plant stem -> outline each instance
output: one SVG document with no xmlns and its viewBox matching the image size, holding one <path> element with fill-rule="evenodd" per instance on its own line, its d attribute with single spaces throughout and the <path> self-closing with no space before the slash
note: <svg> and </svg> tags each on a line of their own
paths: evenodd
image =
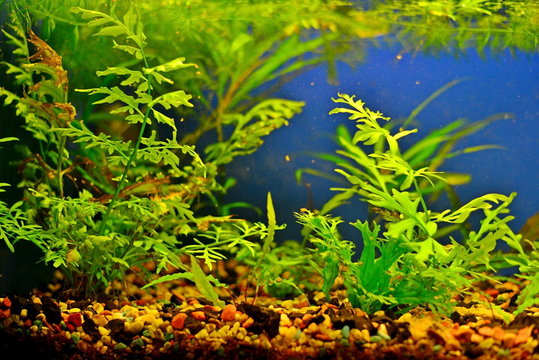
<svg viewBox="0 0 539 360">
<path fill-rule="evenodd" d="M 122 175 L 112 199 L 109 204 L 106 212 L 103 218 L 99 231 L 99 235 L 104 235 L 104 231 L 109 218 L 113 207 L 123 189 L 123 186 L 131 165 L 135 158 L 138 151 L 147 122 L 148 117 L 151 110 L 151 108 L 148 108 L 145 113 L 138 137 L 134 148 L 124 168 Z"/>
<path fill-rule="evenodd" d="M 104 235 L 105 230 L 113 207 L 123 189 L 126 178 L 132 164 L 140 147 L 141 142 L 148 120 L 151 109 L 149 106 L 145 111 L 141 126 L 136 143 L 133 150 L 130 155 L 126 164 L 123 172 L 114 194 L 108 206 L 99 229 L 99 235 Z M 151 78 L 149 75 L 147 79 L 148 85 L 148 89 L 147 91 L 148 95 L 151 95 L 152 84 L 151 83 Z M 147 59 L 141 46 L 141 51 L 145 67 L 148 68 L 148 64 Z"/>
<path fill-rule="evenodd" d="M 66 140 L 65 136 L 60 135 L 59 143 L 58 148 L 58 157 L 57 170 L 56 168 L 57 173 L 58 183 L 59 195 L 62 200 L 64 198 L 63 177 L 62 170 L 63 154 L 65 146 Z"/>
<path fill-rule="evenodd" d="M 426 203 L 421 193 L 417 180 L 414 175 L 413 183 L 417 193 L 418 194 L 420 199 L 421 205 L 426 215 L 428 211 L 428 209 Z"/>
</svg>

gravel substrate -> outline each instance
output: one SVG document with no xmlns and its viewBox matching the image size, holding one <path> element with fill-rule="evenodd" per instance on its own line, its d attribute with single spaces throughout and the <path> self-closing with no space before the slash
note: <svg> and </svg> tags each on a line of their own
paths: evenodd
<svg viewBox="0 0 539 360">
<path fill-rule="evenodd" d="M 208 305 L 193 286 L 185 284 L 159 287 L 155 292 L 143 292 L 133 285 L 128 295 L 139 300 L 79 301 L 68 300 L 56 301 L 51 294 L 35 294 L 27 297 L 10 295 L 0 298 L 0 352 L 24 359 L 277 359 L 539 359 L 539 313 L 536 308 L 531 308 L 516 317 L 512 316 L 514 299 L 519 290 L 514 284 L 504 283 L 485 289 L 480 296 L 489 298 L 490 304 L 456 297 L 454 312 L 446 317 L 418 308 L 401 315 L 388 311 L 368 315 L 361 310 L 350 307 L 343 293 L 336 291 L 330 302 L 326 302 L 322 293 L 314 293 L 289 300 L 280 300 L 260 295 L 255 302 L 228 301 L 224 308 Z"/>
</svg>

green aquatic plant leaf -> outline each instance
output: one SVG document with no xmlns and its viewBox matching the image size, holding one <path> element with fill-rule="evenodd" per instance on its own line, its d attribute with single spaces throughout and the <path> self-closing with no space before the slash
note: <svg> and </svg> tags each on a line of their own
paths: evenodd
<svg viewBox="0 0 539 360">
<path fill-rule="evenodd" d="M 198 261 L 195 257 L 191 255 L 190 257 L 191 261 L 191 271 L 193 275 L 193 280 L 201 293 L 205 297 L 213 304 L 222 308 L 224 308 L 225 304 L 219 297 L 217 293 L 213 287 L 212 283 L 216 283 L 220 286 L 224 285 L 218 282 L 213 276 L 205 274 L 198 263 Z"/>
<path fill-rule="evenodd" d="M 180 106 L 193 107 L 193 105 L 188 101 L 193 97 L 182 90 L 178 90 L 172 92 L 166 93 L 156 98 L 147 105 L 152 108 L 157 104 L 162 105 L 165 109 L 169 110 L 173 107 L 175 108 Z"/>
<path fill-rule="evenodd" d="M 133 70 L 123 67 L 109 67 L 105 70 L 95 72 L 99 76 L 105 76 L 113 74 L 122 76 L 127 75 L 127 79 L 119 83 L 124 86 L 130 86 L 138 83 L 144 80 L 146 80 L 143 75 L 140 71 Z"/>
<path fill-rule="evenodd" d="M 283 126 L 288 125 L 288 120 L 301 111 L 304 104 L 303 102 L 294 101 L 282 99 L 266 99 L 247 111 L 245 114 L 227 114 L 223 120 L 223 125 L 230 125 L 234 127 L 234 131 L 227 141 L 217 142 L 206 147 L 205 152 L 207 155 L 205 161 L 214 163 L 218 165 L 223 165 L 229 163 L 236 157 L 250 154 L 257 150 L 263 143 L 263 138 L 268 135 L 273 131 Z"/>
</svg>

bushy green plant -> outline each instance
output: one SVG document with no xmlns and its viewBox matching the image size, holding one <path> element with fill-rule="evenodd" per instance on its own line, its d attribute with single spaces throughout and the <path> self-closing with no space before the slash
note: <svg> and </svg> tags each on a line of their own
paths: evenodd
<svg viewBox="0 0 539 360">
<path fill-rule="evenodd" d="M 335 108 L 330 114 L 343 113 L 350 114 L 349 119 L 356 121 L 358 129 L 349 145 L 347 154 L 355 163 L 355 167 L 346 166 L 336 171 L 347 179 L 350 187 L 333 189 L 349 197 L 354 195 L 378 209 L 384 215 L 381 223 L 357 221 L 351 224 L 360 231 L 363 245 L 358 261 L 354 261 L 355 247 L 353 242 L 341 239 L 337 227 L 341 220 L 308 211 L 297 214 L 299 221 L 313 232 L 310 239 L 316 253 L 322 256 L 323 262 L 318 265 L 318 270 L 323 278 L 322 290 L 328 295 L 338 275 L 342 277 L 351 303 L 368 311 L 375 311 L 385 306 L 392 307 L 413 306 L 426 304 L 439 310 L 447 310 L 451 296 L 456 290 L 462 291 L 471 285 L 473 279 L 489 278 L 483 271 L 497 271 L 498 267 L 490 262 L 498 241 L 502 241 L 518 252 L 518 258 L 526 257 L 520 243 L 520 236 L 514 234 L 507 224 L 513 218 L 507 215 L 508 207 L 515 195 L 488 194 L 472 200 L 457 209 L 438 212 L 428 209 L 418 179 L 425 179 L 430 182 L 445 180 L 443 173 L 432 171 L 427 167 L 416 169 L 402 156 L 399 140 L 417 130 L 400 130 L 393 134 L 379 123 L 390 119 L 365 107 L 363 101 L 357 101 L 351 96 L 341 94 L 334 101 L 348 106 Z M 462 244 L 450 237 L 450 243 L 445 245 L 439 234 L 445 234 L 443 226 L 462 223 L 475 211 L 481 211 L 485 214 L 478 231 L 470 231 Z M 373 153 L 366 153 L 357 144 L 375 147 Z"/>
<path fill-rule="evenodd" d="M 191 105 L 191 95 L 180 89 L 157 94 L 156 84 L 174 82 L 166 76 L 170 72 L 194 66 L 179 58 L 151 66 L 145 52 L 146 40 L 140 20 L 134 9 L 129 9 L 120 19 L 112 6 L 110 14 L 81 9 L 77 10 L 83 18 L 90 19 L 88 26 L 100 28 L 96 35 L 116 38 L 113 47 L 134 57 L 134 67 L 112 66 L 97 73 L 101 76 L 113 76 L 120 79 L 118 85 L 81 90 L 99 98 L 94 104 L 110 104 L 110 113 L 121 115 L 126 122 L 137 129 L 138 135 L 134 142 L 90 129 L 83 120 L 76 119 L 76 110 L 68 101 L 68 78 L 60 56 L 47 44 L 31 32 L 29 40 L 36 48 L 36 53 L 29 58 L 34 61 L 17 66 L 8 63 L 9 72 L 16 75 L 16 82 L 29 88 L 20 95 L 2 88 L 0 92 L 6 105 L 14 104 L 18 115 L 24 116 L 26 128 L 38 142 L 39 150 L 35 153 L 27 148 L 28 157 L 23 164 L 24 181 L 19 185 L 28 189 L 25 201 L 26 218 L 17 210 L 21 203 L 8 210 L 14 219 L 28 220 L 32 231 L 39 233 L 31 239 L 45 252 L 44 261 L 64 270 L 69 291 L 87 296 L 104 290 L 113 281 L 121 281 L 128 270 L 134 266 L 144 269 L 143 263 L 154 260 L 158 274 L 169 265 L 200 275 L 193 260 L 189 266 L 180 261 L 180 254 L 189 254 L 201 259 L 209 266 L 223 256 L 220 249 L 236 245 L 252 247 L 251 240 L 262 234 L 262 229 L 239 220 L 227 230 L 220 224 L 233 221 L 229 217 L 195 216 L 191 204 L 205 192 L 212 191 L 207 176 L 208 169 L 192 145 L 178 143 L 176 123 L 166 112 L 172 108 Z M 22 55 L 29 54 L 24 35 L 20 30 L 16 35 L 8 35 Z M 152 123 L 171 128 L 171 136 L 162 141 L 155 130 L 145 130 Z M 21 225 L 20 230 L 8 229 L 10 236 L 20 237 L 26 225 Z M 268 131 L 258 134 L 248 133 L 257 140 Z M 181 245 L 190 236 L 192 243 Z M 267 122 L 277 117 L 278 109 Z M 181 154 L 191 157 L 189 162 Z M 6 227 L 11 224 L 6 217 Z"/>
</svg>

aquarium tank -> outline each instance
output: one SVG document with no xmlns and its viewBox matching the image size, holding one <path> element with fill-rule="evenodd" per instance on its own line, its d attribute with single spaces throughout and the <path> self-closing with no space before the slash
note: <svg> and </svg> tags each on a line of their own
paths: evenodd
<svg viewBox="0 0 539 360">
<path fill-rule="evenodd" d="M 539 175 L 537 168 L 539 121 L 539 6 L 534 1 L 338 1 L 198 0 L 188 1 L 70 0 L 54 1 L 21 0 L 0 2 L 0 92 L 2 125 L 0 139 L 0 289 L 2 293 L 25 292 L 59 278 L 64 292 L 79 298 L 98 296 L 137 268 L 147 288 L 179 279 L 190 280 L 211 303 L 225 306 L 215 289 L 228 286 L 215 272 L 217 263 L 231 259 L 250 269 L 245 281 L 255 289 L 283 296 L 318 290 L 328 297 L 338 278 L 351 304 L 372 313 L 384 308 L 408 309 L 425 304 L 444 313 L 452 293 L 470 287 L 473 281 L 513 275 L 529 284 L 517 301 L 518 311 L 536 303 L 539 286 L 537 241 L 539 237 Z"/>
</svg>

